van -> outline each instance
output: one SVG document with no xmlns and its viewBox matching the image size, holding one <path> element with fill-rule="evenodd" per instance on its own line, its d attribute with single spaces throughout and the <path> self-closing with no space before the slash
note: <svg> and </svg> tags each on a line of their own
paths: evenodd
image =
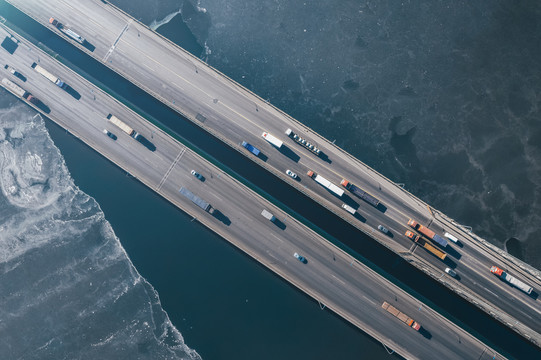
<svg viewBox="0 0 541 360">
<path fill-rule="evenodd" d="M 267 210 L 263 209 L 263 212 L 262 210 L 261 215 L 270 221 L 273 222 L 275 221 L 275 217 L 269 212 Z"/>
<path fill-rule="evenodd" d="M 447 232 L 445 232 L 444 236 L 455 243 L 458 243 L 458 239 L 454 236 L 451 234 Z"/>
</svg>

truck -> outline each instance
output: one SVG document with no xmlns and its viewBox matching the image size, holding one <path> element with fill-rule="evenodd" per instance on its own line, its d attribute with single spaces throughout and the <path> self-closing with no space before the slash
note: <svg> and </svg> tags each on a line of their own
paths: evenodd
<svg viewBox="0 0 541 360">
<path fill-rule="evenodd" d="M 342 204 L 341 207 L 353 215 L 356 213 L 356 210 L 352 207 L 346 204 Z"/>
<path fill-rule="evenodd" d="M 313 171 L 309 170 L 307 173 L 308 176 L 313 179 L 318 183 L 326 188 L 333 193 L 339 197 L 343 196 L 344 190 L 333 184 L 322 176 L 318 175 Z"/>
<path fill-rule="evenodd" d="M 36 63 L 34 62 L 31 66 L 34 70 L 62 89 L 66 89 L 67 86 L 64 82 L 54 75 Z"/>
<path fill-rule="evenodd" d="M 424 226 L 419 224 L 419 223 L 412 219 L 409 219 L 408 224 L 409 226 L 417 231 L 429 239 L 437 243 L 442 247 L 446 247 L 448 243 L 445 239 L 440 236 L 433 231 Z"/>
<path fill-rule="evenodd" d="M 342 179 L 341 184 L 343 186 L 348 190 L 358 197 L 367 202 L 373 206 L 376 207 L 379 205 L 380 201 L 375 197 L 370 194 L 359 187 L 351 183 L 347 180 L 346 179 Z"/>
<path fill-rule="evenodd" d="M 180 193 L 202 209 L 212 215 L 213 214 L 215 210 L 214 209 L 210 204 L 199 197 L 195 195 L 190 191 L 187 189 L 183 187 L 181 187 L 179 191 Z"/>
<path fill-rule="evenodd" d="M 407 325 L 413 328 L 414 330 L 419 331 L 421 327 L 421 325 L 411 318 L 397 309 L 396 308 L 385 301 L 384 301 L 381 307 L 394 316 Z"/>
<path fill-rule="evenodd" d="M 261 213 L 261 215 L 270 221 L 273 222 L 276 220 L 275 216 L 273 215 L 268 211 L 264 209 L 263 209 Z"/>
<path fill-rule="evenodd" d="M 112 114 L 108 114 L 106 118 L 113 124 L 119 128 L 128 135 L 133 138 L 146 147 L 151 151 L 156 151 L 156 146 L 143 136 Z"/>
<path fill-rule="evenodd" d="M 446 253 L 433 246 L 420 236 L 410 231 L 406 231 L 405 235 L 413 241 L 417 243 L 430 253 L 437 257 L 441 260 L 445 260 L 445 259 L 447 255 Z"/>
<path fill-rule="evenodd" d="M 321 150 L 319 149 L 314 145 L 305 139 L 301 138 L 300 136 L 296 134 L 289 128 L 285 131 L 286 135 L 291 138 L 298 144 L 304 147 L 313 153 L 319 156 L 321 155 Z"/>
<path fill-rule="evenodd" d="M 20 87 L 16 84 L 5 78 L 2 78 L 2 83 L 9 91 L 18 96 L 37 106 L 41 106 L 41 101 L 22 88 Z"/>
<path fill-rule="evenodd" d="M 7 70 L 16 77 L 22 80 L 22 81 L 26 81 L 26 76 L 25 78 L 22 74 L 12 67 L 6 64 L 4 67 Z"/>
<path fill-rule="evenodd" d="M 49 23 L 71 38 L 81 44 L 85 43 L 86 39 L 81 36 L 74 31 L 69 28 L 65 26 L 57 20 L 52 17 L 49 19 Z"/>
<path fill-rule="evenodd" d="M 113 124 L 119 128 L 127 134 L 136 140 L 139 135 L 134 129 L 133 129 L 115 116 L 111 114 L 107 114 L 107 119 Z"/>
<path fill-rule="evenodd" d="M 534 289 L 520 280 L 509 274 L 496 266 L 492 266 L 490 270 L 491 272 L 507 282 L 528 294 L 531 294 L 533 290 Z"/>
<path fill-rule="evenodd" d="M 245 141 L 243 141 L 241 145 L 244 147 L 256 156 L 258 156 L 260 154 L 260 150 L 256 148 L 250 144 Z"/>
<path fill-rule="evenodd" d="M 267 132 L 263 132 L 261 136 L 267 141 L 276 147 L 280 149 L 283 144 L 283 142 L 277 138 Z"/>
</svg>

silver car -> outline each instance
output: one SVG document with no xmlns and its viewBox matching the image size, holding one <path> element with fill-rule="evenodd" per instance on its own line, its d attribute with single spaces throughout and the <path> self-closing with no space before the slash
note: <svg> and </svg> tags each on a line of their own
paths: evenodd
<svg viewBox="0 0 541 360">
<path fill-rule="evenodd" d="M 294 179 L 297 179 L 297 174 L 288 169 L 287 171 L 286 169 L 286 174 Z"/>
<path fill-rule="evenodd" d="M 385 227 L 381 225 L 378 225 L 378 229 L 385 234 L 389 235 L 387 234 L 389 234 L 389 230 Z"/>
<path fill-rule="evenodd" d="M 447 268 L 446 267 L 445 272 L 448 274 L 453 277 L 456 277 L 457 273 L 453 270 L 451 268 Z"/>
</svg>

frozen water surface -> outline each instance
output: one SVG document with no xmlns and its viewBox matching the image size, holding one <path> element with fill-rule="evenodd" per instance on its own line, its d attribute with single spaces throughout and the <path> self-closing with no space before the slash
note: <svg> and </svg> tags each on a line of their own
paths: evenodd
<svg viewBox="0 0 541 360">
<path fill-rule="evenodd" d="M 149 283 L 137 273 L 97 203 L 75 186 L 60 154 L 49 137 L 41 117 L 19 102 L 0 109 L 0 334 L 0 353 L 3 359 L 198 359 L 199 355 L 184 344 L 182 336 L 172 325 L 162 308 L 157 294 Z M 14 101 L 3 92 L 2 100 Z"/>
</svg>

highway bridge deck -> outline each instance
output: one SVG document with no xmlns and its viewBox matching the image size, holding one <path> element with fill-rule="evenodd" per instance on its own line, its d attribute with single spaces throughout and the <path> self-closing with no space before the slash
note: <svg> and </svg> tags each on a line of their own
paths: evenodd
<svg viewBox="0 0 541 360">
<path fill-rule="evenodd" d="M 8 79 L 40 99 L 50 109 L 49 118 L 178 207 L 288 281 L 344 318 L 407 358 L 429 358 L 435 351 L 443 358 L 465 358 L 474 355 L 478 359 L 503 358 L 499 354 L 416 299 L 406 293 L 270 203 L 114 99 L 19 36 L 15 35 L 20 44 L 12 56 L 0 48 L 0 62 L 12 66 L 24 76 L 25 81 L 1 67 L 1 77 Z M 419 333 L 402 324 L 381 309 L 384 300 L 391 302 L 423 325 L 423 330 Z M 151 141 L 157 147 L 151 151 L 107 120 L 107 114 L 113 114 Z M 220 212 L 212 216 L 179 194 L 180 187 L 186 187 L 209 202 Z M 30 67 L 36 60 L 44 68 L 70 85 L 71 91 L 65 91 Z M 278 224 L 273 223 L 258 214 L 265 208 L 278 218 Z M 302 254 L 308 260 L 305 265 L 293 257 L 294 251 Z M 189 173 L 194 168 L 206 178 L 203 182 Z M 118 138 L 114 141 L 103 133 L 104 128 L 114 133 Z M 7 29 L 0 28 L 0 37 L 10 36 Z"/>
<path fill-rule="evenodd" d="M 489 245 L 438 211 L 430 209 L 428 205 L 309 129 L 239 85 L 106 2 L 51 0 L 46 2 L 33 0 L 7 0 L 54 32 L 68 40 L 231 146 L 243 151 L 239 144 L 244 140 L 261 149 L 263 156 L 252 159 L 374 238 L 487 312 L 537 344 L 541 344 L 541 301 L 537 295 L 541 288 L 541 279 L 535 270 Z M 446 230 L 460 237 L 460 246 L 451 243 L 446 250 L 449 254 L 445 264 L 420 248 L 410 253 L 411 241 L 403 236 L 408 218 L 413 218 L 441 234 Z M 341 198 L 336 197 L 303 174 L 312 169 L 337 185 L 344 178 L 360 186 L 380 199 L 383 205 L 378 210 L 348 192 Z M 528 296 L 502 282 L 488 271 L 492 265 L 502 266 L 523 279 L 536 289 L 533 296 Z M 66 26 L 74 29 L 89 41 L 83 47 L 48 24 L 48 19 L 53 16 Z M 315 144 L 324 153 L 324 157 L 317 157 L 283 134 L 288 127 Z M 284 141 L 284 149 L 278 150 L 261 137 L 262 131 L 267 131 Z M 345 202 L 355 207 L 366 221 L 350 216 L 339 206 Z M 392 239 L 373 230 L 382 223 L 396 235 Z M 445 267 L 455 268 L 461 280 L 441 276 Z M 287 168 L 301 175 L 301 181 L 296 182 L 283 175 Z"/>
</svg>

